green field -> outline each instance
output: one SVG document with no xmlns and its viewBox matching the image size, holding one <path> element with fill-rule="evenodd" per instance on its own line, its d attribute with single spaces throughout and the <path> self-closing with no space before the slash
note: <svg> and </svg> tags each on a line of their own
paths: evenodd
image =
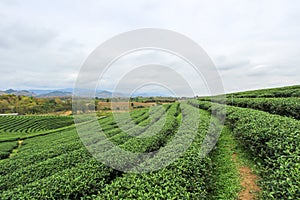
<svg viewBox="0 0 300 200">
<path fill-rule="evenodd" d="M 162 105 L 165 114 L 161 112 L 151 113 L 151 109 L 147 108 L 133 110 L 130 114 L 136 126 L 120 129 L 112 116 L 99 117 L 98 121 L 108 140 L 98 140 L 97 135 L 87 135 L 90 149 L 94 146 L 106 147 L 108 141 L 125 150 L 138 153 L 148 153 L 158 150 L 162 152 L 162 160 L 169 157 L 167 146 L 171 141 L 175 140 L 180 144 L 181 137 L 176 137 L 176 132 L 180 128 L 187 113 L 199 112 L 201 119 L 201 124 L 190 122 L 190 126 L 184 127 L 186 133 L 192 132 L 192 126 L 197 126 L 196 136 L 186 152 L 175 161 L 166 167 L 159 170 L 146 173 L 124 173 L 99 162 L 89 153 L 78 137 L 72 116 L 0 116 L 0 199 L 234 199 L 300 199 L 300 115 L 299 86 L 285 88 L 237 93 L 228 96 L 226 100 L 226 119 L 219 140 L 211 152 L 204 159 L 200 156 L 202 143 L 209 130 L 211 122 L 215 130 L 222 128 L 219 119 L 225 112 L 221 102 L 211 102 L 209 98 L 190 99 L 184 110 L 180 109 L 182 105 L 178 102 Z M 127 164 L 129 168 L 138 169 L 155 163 L 157 158 L 153 155 L 134 166 Z M 79 125 L 97 133 L 98 129 L 87 121 Z M 243 185 L 244 179 L 249 179 L 250 183 L 258 189 L 253 189 Z M 251 177 L 243 173 L 243 169 L 250 169 Z M 149 137 L 134 137 L 140 135 L 150 135 Z M 161 129 L 157 130 L 160 125 L 164 125 Z M 127 131 L 134 134 L 128 136 Z M 149 113 L 153 114 L 150 120 Z M 213 108 L 213 115 L 210 114 Z M 157 134 L 150 134 L 157 131 Z"/>
</svg>

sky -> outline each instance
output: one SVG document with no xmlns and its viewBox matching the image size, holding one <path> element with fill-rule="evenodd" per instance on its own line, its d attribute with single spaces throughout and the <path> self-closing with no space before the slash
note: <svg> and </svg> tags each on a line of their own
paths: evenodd
<svg viewBox="0 0 300 200">
<path fill-rule="evenodd" d="M 117 1 L 89 0 L 25 0 L 0 0 L 0 89 L 46 89 L 72 88 L 82 65 L 94 49 L 107 40 L 121 33 L 141 28 L 157 28 L 171 30 L 182 34 L 196 42 L 204 49 L 215 65 L 222 80 L 225 92 L 230 92 L 298 84 L 300 79 L 300 36 L 300 1 L 294 0 L 228 0 L 224 1 L 214 0 L 201 1 L 197 0 L 178 1 L 174 0 L 161 1 L 157 0 L 146 1 L 140 0 Z M 99 88 L 111 90 L 113 83 L 116 79 L 116 70 L 105 76 L 106 85 L 103 85 Z M 135 59 L 151 59 L 158 56 L 147 52 L 138 57 L 134 56 L 124 61 L 122 69 L 126 71 L 125 63 L 129 63 Z M 180 66 L 180 61 L 176 62 L 167 55 L 162 55 L 159 57 L 170 65 L 176 63 Z M 190 76 L 189 81 L 197 85 L 197 77 Z M 199 86 L 199 95 L 206 90 Z M 122 64 L 116 66 L 117 70 Z"/>
</svg>

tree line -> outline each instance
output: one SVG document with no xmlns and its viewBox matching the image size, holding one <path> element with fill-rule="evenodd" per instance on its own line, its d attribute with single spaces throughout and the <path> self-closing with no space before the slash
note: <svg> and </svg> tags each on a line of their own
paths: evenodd
<svg viewBox="0 0 300 200">
<path fill-rule="evenodd" d="M 1 114 L 12 113 L 18 113 L 22 115 L 27 114 L 45 114 L 51 112 L 57 112 L 71 110 L 72 108 L 72 103 L 71 98 L 40 98 L 24 96 L 19 96 L 8 94 L 4 94 L 6 95 L 0 95 L 0 112 Z"/>
</svg>

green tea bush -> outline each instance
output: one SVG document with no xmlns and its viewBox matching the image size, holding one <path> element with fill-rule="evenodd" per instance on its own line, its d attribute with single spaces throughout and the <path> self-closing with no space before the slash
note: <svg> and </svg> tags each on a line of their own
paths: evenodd
<svg viewBox="0 0 300 200">
<path fill-rule="evenodd" d="M 268 112 L 272 114 L 276 114 L 284 116 L 292 117 L 298 119 L 300 119 L 300 99 L 298 98 L 234 98 L 232 99 L 228 98 L 226 102 L 229 105 L 248 108 L 251 108 Z"/>
<path fill-rule="evenodd" d="M 244 147 L 252 153 L 253 157 L 261 168 L 261 186 L 263 187 L 262 198 L 265 199 L 300 199 L 300 172 L 300 123 L 298 120 L 271 114 L 264 112 L 250 109 L 227 106 L 227 122 L 234 132 L 234 136 L 239 140 Z M 209 109 L 211 104 L 210 102 L 199 102 L 199 106 L 202 108 Z"/>
</svg>

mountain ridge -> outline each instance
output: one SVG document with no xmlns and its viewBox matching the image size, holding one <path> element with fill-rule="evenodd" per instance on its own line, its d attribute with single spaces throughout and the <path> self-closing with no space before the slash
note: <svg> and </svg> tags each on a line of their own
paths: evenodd
<svg viewBox="0 0 300 200">
<path fill-rule="evenodd" d="M 10 89 L 12 88 L 5 90 L 0 90 L 0 95 L 7 94 L 13 94 L 17 96 L 31 96 L 39 98 L 63 97 L 71 97 L 73 94 L 73 88 L 55 89 L 36 89 L 20 90 Z M 102 98 L 111 98 L 112 96 L 117 97 L 126 97 L 130 96 L 129 94 L 121 93 L 114 93 L 110 91 L 106 90 L 97 90 L 95 96 L 95 97 Z M 132 97 L 136 97 L 140 96 L 145 97 L 166 96 L 171 96 L 169 95 L 165 95 L 160 93 L 150 92 L 149 93 L 145 92 L 140 92 L 142 93 L 136 93 L 131 96 Z M 83 89 L 77 89 L 78 93 L 83 95 L 84 97 L 86 91 L 87 96 L 89 96 L 90 92 L 89 90 Z"/>
</svg>

